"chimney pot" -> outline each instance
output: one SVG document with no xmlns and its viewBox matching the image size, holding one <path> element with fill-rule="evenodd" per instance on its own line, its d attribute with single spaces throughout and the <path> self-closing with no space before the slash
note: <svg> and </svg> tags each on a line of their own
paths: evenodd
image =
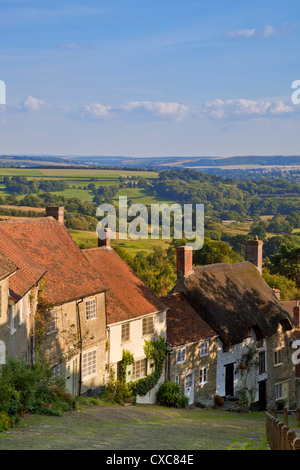
<svg viewBox="0 0 300 470">
<path fill-rule="evenodd" d="M 60 224 L 64 225 L 64 207 L 62 206 L 48 206 L 50 207 L 46 207 L 46 217 L 50 217 L 51 216 L 57 220 Z"/>
<path fill-rule="evenodd" d="M 180 246 L 176 248 L 177 266 L 177 277 L 181 277 L 181 276 L 185 277 L 190 270 L 191 272 L 193 265 L 193 248 L 189 246 Z"/>
</svg>

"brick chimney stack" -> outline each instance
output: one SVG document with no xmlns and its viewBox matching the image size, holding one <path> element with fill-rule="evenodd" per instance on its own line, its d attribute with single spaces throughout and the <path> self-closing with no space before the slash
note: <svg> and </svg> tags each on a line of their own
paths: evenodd
<svg viewBox="0 0 300 470">
<path fill-rule="evenodd" d="M 274 293 L 278 300 L 280 300 L 280 291 L 281 293 L 280 289 L 276 289 L 273 285 L 272 289 Z"/>
<path fill-rule="evenodd" d="M 111 231 L 110 229 L 106 227 L 106 228 L 97 231 L 98 235 L 98 247 L 103 247 L 110 248 L 110 237 Z"/>
<path fill-rule="evenodd" d="M 176 248 L 177 266 L 177 277 L 184 277 L 186 276 L 188 272 L 192 270 L 193 262 L 193 248 L 189 246 L 180 246 Z"/>
<path fill-rule="evenodd" d="M 300 326 L 300 309 L 299 302 L 297 302 L 297 304 L 293 309 L 293 313 L 294 319 L 298 326 Z"/>
<path fill-rule="evenodd" d="M 253 240 L 249 240 L 246 242 L 245 253 L 245 260 L 251 262 L 256 265 L 260 273 L 262 274 L 262 270 L 263 250 L 263 241 L 259 240 L 257 235 Z"/>
<path fill-rule="evenodd" d="M 60 224 L 64 225 L 64 207 L 62 206 L 51 206 L 47 207 L 46 208 L 46 217 L 50 217 L 51 216 L 57 220 Z"/>
</svg>

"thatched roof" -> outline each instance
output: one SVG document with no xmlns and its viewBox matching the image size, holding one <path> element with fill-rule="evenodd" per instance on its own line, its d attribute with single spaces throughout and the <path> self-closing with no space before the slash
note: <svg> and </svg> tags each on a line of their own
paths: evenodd
<svg viewBox="0 0 300 470">
<path fill-rule="evenodd" d="M 178 280 L 174 291 L 185 293 L 191 304 L 205 322 L 209 324 L 212 329 L 217 332 L 226 344 L 236 344 L 242 342 L 247 335 L 247 331 L 251 326 L 255 331 L 258 337 L 264 337 L 274 335 L 280 323 L 287 329 L 291 329 L 292 325 L 288 314 L 272 290 L 265 282 L 258 270 L 250 261 L 231 264 L 222 263 L 195 267 L 184 279 Z"/>
</svg>

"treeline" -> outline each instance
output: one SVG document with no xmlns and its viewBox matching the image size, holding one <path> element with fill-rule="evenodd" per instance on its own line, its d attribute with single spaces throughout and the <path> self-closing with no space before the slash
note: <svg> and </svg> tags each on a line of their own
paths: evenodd
<svg viewBox="0 0 300 470">
<path fill-rule="evenodd" d="M 185 170 L 177 169 L 179 170 L 164 171 L 159 174 L 159 178 L 152 183 L 152 189 L 159 195 L 183 204 L 189 203 L 196 204 L 205 204 L 205 211 L 207 216 L 216 216 L 223 220 L 231 220 L 244 221 L 249 217 L 267 215 L 286 215 L 297 213 L 300 208 L 299 193 L 300 195 L 300 186 L 299 182 L 289 182 L 282 178 L 275 180 L 266 180 L 242 182 L 229 178 L 224 178 L 215 175 L 211 175 L 191 169 Z"/>
<path fill-rule="evenodd" d="M 36 180 L 38 179 L 29 180 L 23 176 L 15 176 L 11 177 L 4 177 L 3 180 L 5 187 L 6 192 L 13 195 L 22 195 L 34 193 L 38 193 L 40 191 L 46 192 L 50 192 L 63 191 L 69 187 L 68 183 L 62 180 L 42 180 L 44 179 Z"/>
<path fill-rule="evenodd" d="M 184 166 L 210 166 L 245 165 L 253 164 L 258 165 L 300 165 L 300 156 L 284 156 L 280 155 L 278 156 L 238 156 L 222 158 L 202 158 L 195 160 L 183 163 Z"/>
</svg>

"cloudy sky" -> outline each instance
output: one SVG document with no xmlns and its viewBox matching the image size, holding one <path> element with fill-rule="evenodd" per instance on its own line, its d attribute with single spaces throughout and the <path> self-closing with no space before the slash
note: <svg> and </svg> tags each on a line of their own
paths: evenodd
<svg viewBox="0 0 300 470">
<path fill-rule="evenodd" d="M 299 154 L 300 105 L 292 104 L 292 82 L 300 79 L 300 6 L 298 0 L 247 0 L 58 0 L 0 0 L 0 79 L 6 83 L 7 100 L 5 106 L 0 106 L 0 154 L 112 155 L 145 156 L 171 156 L 275 154 Z"/>
</svg>

